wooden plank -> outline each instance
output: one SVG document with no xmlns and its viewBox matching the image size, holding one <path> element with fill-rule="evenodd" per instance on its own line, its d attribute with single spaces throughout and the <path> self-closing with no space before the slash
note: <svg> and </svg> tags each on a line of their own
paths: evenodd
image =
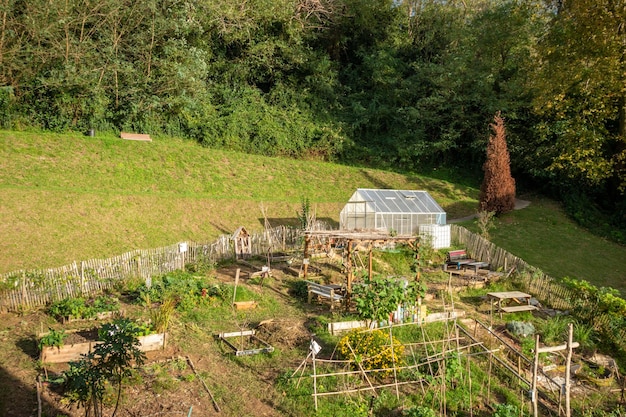
<svg viewBox="0 0 626 417">
<path fill-rule="evenodd" d="M 54 347 L 46 346 L 42 348 L 40 359 L 42 363 L 64 363 L 79 360 L 82 355 L 87 354 L 91 351 L 93 342 L 87 342 L 83 343 L 78 343 L 71 345 L 65 345 L 60 347 Z"/>
<path fill-rule="evenodd" d="M 255 330 L 247 330 L 243 331 L 235 332 L 224 333 L 220 333 L 218 336 L 223 339 L 232 337 L 251 336 L 256 334 Z"/>
<path fill-rule="evenodd" d="M 547 353 L 560 351 L 565 350 L 568 348 L 566 344 L 562 344 L 564 345 L 552 346 L 544 347 L 537 350 L 538 353 Z M 578 342 L 573 342 L 571 346 L 572 348 L 576 348 L 580 346 Z"/>
<path fill-rule="evenodd" d="M 121 132 L 120 135 L 121 138 L 126 140 L 145 141 L 152 141 L 151 137 L 147 134 L 142 134 L 125 132 Z"/>
<path fill-rule="evenodd" d="M 238 302 L 234 302 L 234 306 L 235 306 L 237 310 L 245 310 L 257 308 L 258 304 L 256 301 L 240 301 Z"/>
<path fill-rule="evenodd" d="M 94 341 L 89 342 L 78 343 L 71 345 L 66 345 L 59 347 L 51 347 L 47 346 L 42 349 L 40 358 L 42 363 L 64 363 L 79 360 L 83 354 L 87 354 L 98 344 L 103 342 Z M 143 352 L 157 350 L 165 346 L 166 333 L 161 333 L 142 336 L 138 337 L 140 344 L 139 349 Z"/>
<path fill-rule="evenodd" d="M 328 329 L 329 333 L 333 335 L 337 335 L 337 334 L 355 329 L 366 328 L 368 327 L 368 323 L 365 321 L 347 321 L 345 322 L 334 322 L 328 323 Z"/>
<path fill-rule="evenodd" d="M 501 311 L 511 313 L 515 312 L 530 311 L 538 310 L 539 309 L 535 306 L 531 305 L 521 305 L 517 306 L 509 306 L 501 307 Z"/>
<path fill-rule="evenodd" d="M 165 343 L 167 335 L 166 333 L 158 333 L 139 337 L 140 344 L 139 349 L 144 352 L 158 350 L 165 347 Z"/>
</svg>

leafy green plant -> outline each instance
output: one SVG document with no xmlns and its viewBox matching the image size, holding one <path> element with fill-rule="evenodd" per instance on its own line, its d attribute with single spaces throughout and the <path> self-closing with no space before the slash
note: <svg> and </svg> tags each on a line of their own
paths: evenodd
<svg viewBox="0 0 626 417">
<path fill-rule="evenodd" d="M 407 304 L 414 305 L 418 297 L 423 297 L 425 293 L 425 286 L 423 282 L 410 281 L 410 283 L 406 281 L 390 278 L 386 278 L 379 275 L 374 275 L 371 280 L 366 277 L 363 283 L 353 286 L 353 298 L 355 302 L 356 309 L 360 316 L 367 320 L 374 320 L 379 321 L 388 320 L 390 313 L 397 309 L 399 305 Z"/>
<path fill-rule="evenodd" d="M 97 344 L 92 352 L 82 356 L 80 361 L 70 363 L 70 369 L 66 374 L 68 378 L 68 397 L 71 402 L 76 402 L 83 406 L 87 416 L 92 410 L 96 417 L 102 417 L 102 406 L 106 391 L 107 382 L 111 381 L 116 385 L 117 391 L 114 410 L 111 417 L 114 417 L 118 409 L 122 391 L 122 380 L 132 374 L 133 364 L 137 366 L 142 365 L 145 359 L 145 354 L 139 349 L 138 326 L 126 317 L 102 326 L 99 332 L 101 343 Z"/>
<path fill-rule="evenodd" d="M 498 404 L 494 407 L 495 409 L 493 415 L 493 417 L 515 417 L 519 416 L 519 411 L 517 407 L 517 406 L 510 404 Z"/>
<path fill-rule="evenodd" d="M 296 212 L 297 219 L 298 219 L 301 230 L 308 230 L 312 226 L 315 219 L 315 215 L 313 211 L 312 213 L 310 199 L 307 197 L 301 197 L 301 210 Z"/>
<path fill-rule="evenodd" d="M 138 290 L 137 299 L 145 305 L 149 303 L 162 303 L 168 299 L 172 299 L 176 300 L 176 309 L 179 311 L 189 311 L 199 305 L 207 305 L 217 298 L 224 298 L 226 294 L 224 286 L 220 284 L 212 283 L 207 276 L 194 275 L 185 271 L 175 271 L 165 275 L 153 278 L 151 286 L 141 285 Z"/>
<path fill-rule="evenodd" d="M 307 285 L 306 281 L 302 280 L 298 280 L 294 281 L 290 281 L 288 285 L 289 285 L 289 291 L 292 296 L 298 298 L 302 300 L 306 300 L 308 296 L 308 292 Z"/>
<path fill-rule="evenodd" d="M 49 327 L 49 332 L 41 338 L 39 342 L 39 346 L 40 350 L 45 346 L 55 347 L 59 347 L 63 346 L 64 341 L 68 335 L 62 330 L 58 331 Z"/>
<path fill-rule="evenodd" d="M 74 318 L 75 319 L 84 319 L 96 317 L 97 313 L 118 311 L 120 307 L 120 303 L 118 299 L 114 297 L 105 295 L 101 295 L 92 300 L 88 301 L 81 297 L 72 298 L 68 298 L 52 303 L 48 308 L 48 313 L 53 316 L 60 319 Z"/>
<path fill-rule="evenodd" d="M 567 331 L 568 319 L 560 316 L 555 316 L 557 317 L 550 318 L 542 322 L 539 327 L 539 332 L 541 336 L 541 341 L 548 345 L 555 344 L 559 344 L 566 340 L 567 336 Z"/>
<path fill-rule="evenodd" d="M 48 313 L 54 317 L 61 319 L 67 318 L 71 316 L 75 318 L 82 318 L 85 314 L 87 308 L 85 304 L 85 299 L 81 298 L 65 298 L 65 299 L 52 303 L 48 308 Z"/>
<path fill-rule="evenodd" d="M 534 353 L 535 345 L 535 337 L 526 337 L 521 340 L 521 348 L 522 354 L 523 354 L 527 357 L 533 357 Z"/>
<path fill-rule="evenodd" d="M 579 343 L 581 350 L 581 352 L 585 353 L 590 354 L 596 349 L 596 345 L 597 339 L 596 333 L 592 325 L 582 322 L 578 321 L 573 324 L 573 340 Z"/>
<path fill-rule="evenodd" d="M 108 312 L 112 312 L 119 311 L 120 307 L 120 302 L 118 298 L 106 295 L 102 295 L 97 297 L 93 300 L 92 307 L 94 312 L 97 313 Z"/>
</svg>

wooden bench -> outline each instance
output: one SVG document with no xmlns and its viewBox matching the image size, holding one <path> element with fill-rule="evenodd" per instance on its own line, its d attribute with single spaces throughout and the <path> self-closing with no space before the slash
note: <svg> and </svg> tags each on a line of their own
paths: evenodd
<svg viewBox="0 0 626 417">
<path fill-rule="evenodd" d="M 444 270 L 448 270 L 448 267 L 454 266 L 458 269 L 461 269 L 461 265 L 469 264 L 476 262 L 476 260 L 469 258 L 465 249 L 459 250 L 448 251 L 447 259 L 444 265 Z"/>
<path fill-rule="evenodd" d="M 311 303 L 313 295 L 316 295 L 323 298 L 329 299 L 331 306 L 331 311 L 333 308 L 335 303 L 340 303 L 344 299 L 343 295 L 336 293 L 337 287 L 335 286 L 328 286 L 309 281 L 305 281 L 307 285 L 308 297 L 308 303 Z"/>
<path fill-rule="evenodd" d="M 504 306 L 499 309 L 503 312 L 511 313 L 527 311 L 532 311 L 537 310 L 539 309 L 535 306 L 531 305 L 519 305 L 515 306 Z"/>
</svg>

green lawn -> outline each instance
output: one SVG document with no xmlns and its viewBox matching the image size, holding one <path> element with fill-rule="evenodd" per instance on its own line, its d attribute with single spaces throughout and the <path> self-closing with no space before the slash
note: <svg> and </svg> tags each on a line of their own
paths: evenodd
<svg viewBox="0 0 626 417">
<path fill-rule="evenodd" d="M 495 228 L 490 231 L 491 239 L 495 244 L 505 249 L 556 278 L 569 277 L 587 280 L 597 286 L 608 286 L 616 288 L 626 295 L 626 263 L 619 261 L 626 258 L 626 247 L 608 241 L 590 233 L 580 227 L 567 217 L 561 207 L 553 201 L 538 196 L 524 197 L 532 203 L 526 208 L 503 215 L 495 221 Z M 472 230 L 478 231 L 473 221 L 460 224 Z"/>
<path fill-rule="evenodd" d="M 317 216 L 337 227 L 340 210 L 356 188 L 382 188 L 427 190 L 448 213 L 448 218 L 458 218 L 476 212 L 478 188 L 440 179 L 442 171 L 432 172 L 433 176 L 410 175 L 322 162 L 272 158 L 203 148 L 190 141 L 157 138 L 151 142 L 125 141 L 113 136 L 100 137 L 0 131 L 0 273 L 23 269 L 54 267 L 92 258 L 106 258 L 132 250 L 159 247 L 182 241 L 210 241 L 222 234 L 231 234 L 240 224 L 251 230 L 261 230 L 265 212 L 272 225 L 297 223 L 296 215 L 303 197 L 309 198 Z M 612 286 L 626 292 L 626 265 L 619 260 L 626 258 L 626 248 L 601 239 L 576 226 L 554 202 L 531 195 L 531 206 L 498 218 L 491 237 L 495 243 L 557 278 L 567 276 L 585 279 L 599 286 Z M 477 230 L 472 220 L 463 224 L 471 229 Z"/>
<path fill-rule="evenodd" d="M 476 204 L 477 189 L 437 179 L 320 162 L 273 158 L 203 148 L 190 141 L 157 138 L 151 142 L 125 141 L 112 136 L 97 137 L 0 131 L 0 236 L 0 273 L 21 269 L 54 267 L 92 258 L 105 258 L 132 250 L 164 246 L 184 240 L 203 241 L 212 240 L 221 234 L 231 234 L 240 224 L 251 230 L 261 230 L 265 213 L 272 224 L 297 224 L 296 213 L 304 196 L 309 199 L 318 217 L 337 227 L 340 210 L 356 188 L 427 189 L 453 217 L 472 213 Z"/>
</svg>

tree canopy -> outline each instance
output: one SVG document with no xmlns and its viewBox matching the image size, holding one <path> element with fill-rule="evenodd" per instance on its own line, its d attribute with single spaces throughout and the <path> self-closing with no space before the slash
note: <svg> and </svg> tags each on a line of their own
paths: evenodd
<svg viewBox="0 0 626 417">
<path fill-rule="evenodd" d="M 615 213 L 614 224 L 626 224 L 624 197 L 626 182 L 626 2 L 622 0 L 216 0 L 138 0 L 134 1 L 90 0 L 41 1 L 0 0 L 0 127 L 11 129 L 32 127 L 57 131 L 132 131 L 189 138 L 208 146 L 263 154 L 336 160 L 414 171 L 445 165 L 478 176 L 484 163 L 491 117 L 499 110 L 507 121 L 507 139 L 513 173 L 520 184 L 533 182 L 568 195 L 586 196 L 586 201 L 602 201 L 603 210 Z"/>
</svg>

